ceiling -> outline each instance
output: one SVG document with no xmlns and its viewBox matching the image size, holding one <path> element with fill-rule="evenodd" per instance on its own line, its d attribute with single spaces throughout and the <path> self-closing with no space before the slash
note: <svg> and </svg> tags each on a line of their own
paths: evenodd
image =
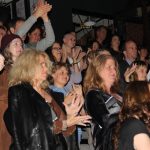
<svg viewBox="0 0 150 150">
<path fill-rule="evenodd" d="M 127 13 L 135 13 L 137 7 L 140 7 L 144 2 L 147 6 L 148 5 L 150 4 L 150 0 L 87 0 L 76 0 L 72 1 L 72 7 L 74 12 L 86 14 L 90 14 L 96 16 L 100 16 L 98 15 L 111 17 L 122 16 L 120 15 L 124 16 L 129 14 Z"/>
<path fill-rule="evenodd" d="M 73 21 L 75 28 L 76 33 L 77 33 L 79 38 L 83 36 L 83 34 L 87 33 L 95 27 L 101 25 L 111 26 L 113 24 L 113 20 L 116 19 L 121 19 L 126 20 L 132 22 L 140 22 L 141 24 L 141 18 L 142 14 L 141 7 L 144 3 L 147 7 L 148 6 L 150 5 L 150 0 L 89 0 L 91 1 L 83 0 L 75 0 L 73 1 L 72 2 L 72 15 Z M 94 21 L 95 23 L 95 25 L 91 27 L 88 27 L 84 25 L 84 21 L 85 23 L 89 17 L 87 16 L 90 16 L 90 20 Z"/>
<path fill-rule="evenodd" d="M 113 24 L 113 20 L 117 18 L 127 20 L 133 21 L 137 21 L 141 20 L 141 10 L 140 8 L 143 3 L 147 5 L 148 7 L 150 4 L 150 0 L 70 0 L 63 0 L 65 1 L 61 2 L 61 5 L 65 3 L 63 2 L 67 3 L 65 5 L 68 3 L 72 8 L 72 18 L 76 33 L 78 34 L 78 38 L 82 37 L 85 33 L 89 32 L 94 27 L 101 25 L 111 26 Z M 85 25 L 84 23 L 89 19 L 89 15 L 91 20 L 95 22 L 94 26 L 90 27 Z M 3 2 L 8 3 L 12 1 L 12 0 L 4 0 L 0 0 L 0 4 L 3 1 Z M 20 1 L 18 0 L 13 0 L 14 1 Z M 68 6 L 64 6 L 62 7 L 66 7 Z M 36 1 L 38 0 L 33 0 Z M 58 0 L 53 0 L 56 1 Z"/>
</svg>

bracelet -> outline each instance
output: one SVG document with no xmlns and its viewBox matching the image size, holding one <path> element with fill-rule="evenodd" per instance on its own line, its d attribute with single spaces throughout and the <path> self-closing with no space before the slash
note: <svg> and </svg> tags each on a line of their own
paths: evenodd
<svg viewBox="0 0 150 150">
<path fill-rule="evenodd" d="M 67 130 L 67 122 L 68 121 L 64 120 L 62 122 L 63 127 L 62 125 L 62 130 L 65 131 Z"/>
<path fill-rule="evenodd" d="M 75 61 L 77 62 L 73 62 L 72 65 L 78 64 L 80 61 Z"/>
</svg>

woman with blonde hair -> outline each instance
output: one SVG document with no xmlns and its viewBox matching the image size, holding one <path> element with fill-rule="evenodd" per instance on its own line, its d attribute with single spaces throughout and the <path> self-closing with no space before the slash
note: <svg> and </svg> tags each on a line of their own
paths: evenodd
<svg viewBox="0 0 150 150">
<path fill-rule="evenodd" d="M 110 55 L 99 55 L 90 63 L 86 73 L 86 75 L 84 79 L 84 87 L 86 108 L 88 113 L 92 116 L 94 127 L 93 133 L 94 141 L 94 145 L 96 150 L 111 150 L 112 148 L 111 138 L 112 128 L 116 122 L 117 120 L 118 113 L 120 110 L 121 97 L 118 93 L 118 88 L 117 90 L 118 82 L 119 78 L 118 65 L 115 59 Z"/>
<path fill-rule="evenodd" d="M 134 82 L 130 82 L 124 94 L 123 100 L 124 100 L 123 106 L 121 111 L 119 115 L 119 121 L 115 129 L 114 136 L 113 141 L 114 139 L 114 144 L 115 150 L 135 150 L 133 149 L 140 150 L 149 150 L 150 148 L 150 85 L 148 82 L 144 81 L 132 81 Z"/>
<path fill-rule="evenodd" d="M 54 145 L 54 141 L 52 127 L 53 129 L 51 109 L 45 100 L 51 101 L 51 98 L 44 90 L 48 84 L 47 85 L 46 79 L 49 72 L 48 68 L 50 64 L 48 57 L 44 52 L 39 52 L 31 50 L 26 50 L 28 51 L 23 52 L 13 65 L 12 69 L 10 71 L 9 80 L 8 103 L 8 108 L 4 114 L 4 118 L 5 124 L 12 138 L 12 143 L 10 148 L 18 150 L 21 149 L 50 149 L 54 150 L 55 149 Z"/>
<path fill-rule="evenodd" d="M 56 137 L 56 134 L 64 133 L 64 135 L 72 134 L 75 128 L 76 127 L 72 126 L 78 123 L 84 125 L 89 118 L 88 116 L 76 116 L 69 110 L 71 109 L 77 113 L 81 106 L 78 101 L 81 99 L 76 99 L 73 104 L 68 107 L 66 111 L 70 116 L 70 118 L 63 113 L 62 113 L 60 108 L 47 90 L 49 84 L 47 80 L 48 75 L 51 73 L 51 63 L 48 56 L 45 52 L 33 50 L 30 49 L 23 52 L 17 59 L 12 68 L 10 72 L 9 79 L 8 104 L 8 108 L 5 113 L 4 118 L 6 126 L 13 139 L 12 142 L 11 148 L 16 150 L 25 149 L 39 149 L 50 150 L 48 149 L 55 150 L 68 150 L 64 139 L 62 135 Z M 61 141 L 57 139 L 61 137 Z M 63 142 L 59 144 L 56 142 Z"/>
</svg>

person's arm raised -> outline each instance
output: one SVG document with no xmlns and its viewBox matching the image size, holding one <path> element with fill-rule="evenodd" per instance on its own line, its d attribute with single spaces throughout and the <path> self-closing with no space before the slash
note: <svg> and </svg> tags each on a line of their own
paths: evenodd
<svg viewBox="0 0 150 150">
<path fill-rule="evenodd" d="M 46 1 L 45 4 L 46 5 L 50 6 L 47 8 L 47 12 L 42 15 L 41 17 L 43 20 L 45 28 L 45 32 L 46 32 L 45 38 L 41 39 L 37 44 L 36 49 L 44 51 L 45 50 L 50 46 L 51 46 L 54 41 L 55 41 L 55 37 L 53 29 L 49 18 L 48 17 L 48 12 L 50 12 L 52 8 L 52 5 L 49 5 Z"/>
</svg>

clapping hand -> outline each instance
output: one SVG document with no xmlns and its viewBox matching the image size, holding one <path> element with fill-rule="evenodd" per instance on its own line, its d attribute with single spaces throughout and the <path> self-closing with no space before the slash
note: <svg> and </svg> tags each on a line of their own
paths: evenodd
<svg viewBox="0 0 150 150">
<path fill-rule="evenodd" d="M 135 72 L 137 65 L 135 64 L 134 63 L 130 69 L 130 67 L 128 68 L 127 69 L 124 74 L 125 80 L 127 82 L 131 81 L 129 79 L 132 73 Z"/>
<path fill-rule="evenodd" d="M 47 18 L 47 14 L 50 10 L 51 12 L 52 6 L 53 5 L 51 5 L 46 2 L 41 1 L 43 0 L 38 0 L 36 7 L 33 14 L 36 18 L 42 17 L 44 19 L 46 16 Z"/>
<path fill-rule="evenodd" d="M 76 97 L 76 93 L 75 95 L 74 91 L 70 91 L 65 97 L 64 100 L 64 104 L 69 105 L 72 103 L 72 99 L 73 101 Z"/>
<path fill-rule="evenodd" d="M 83 105 L 83 101 L 81 101 L 81 97 L 75 94 L 74 99 L 72 101 L 70 105 L 67 105 L 65 102 L 64 104 L 66 111 L 68 117 L 73 116 L 77 116 L 79 111 L 80 111 Z"/>
<path fill-rule="evenodd" d="M 73 92 L 74 92 L 78 95 L 82 95 L 83 94 L 82 91 L 82 86 L 78 84 L 73 84 L 72 89 L 73 87 Z"/>
<path fill-rule="evenodd" d="M 72 51 L 72 57 L 76 62 L 77 60 L 79 55 L 82 50 L 83 49 L 79 46 L 77 46 L 73 48 Z"/>
</svg>

